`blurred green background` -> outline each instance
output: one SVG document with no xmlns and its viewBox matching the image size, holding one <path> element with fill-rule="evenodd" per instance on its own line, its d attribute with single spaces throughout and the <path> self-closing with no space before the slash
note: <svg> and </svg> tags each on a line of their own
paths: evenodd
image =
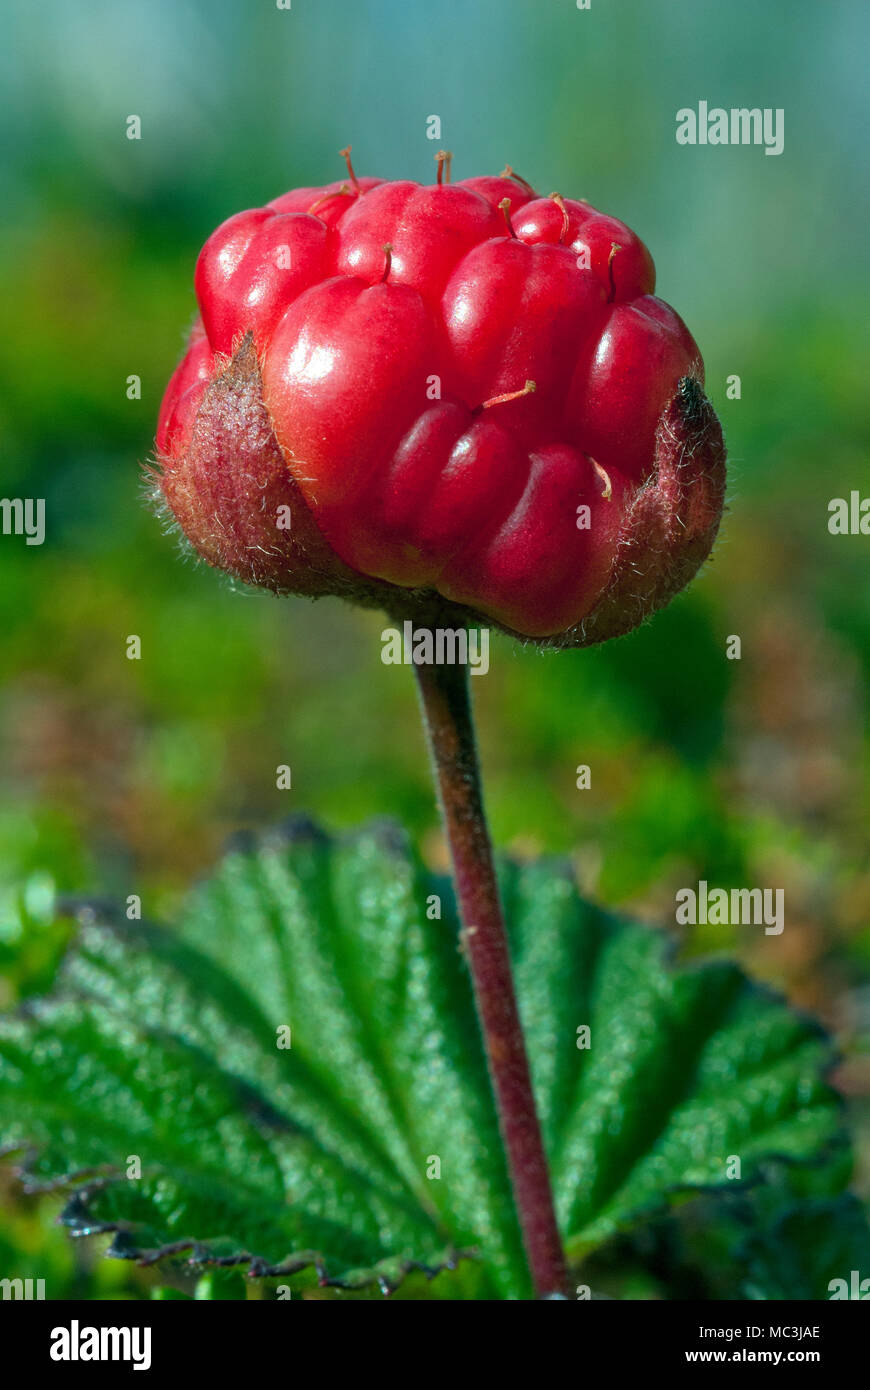
<svg viewBox="0 0 870 1390">
<path fill-rule="evenodd" d="M 844 1058 L 837 1075 L 860 1137 L 858 1191 L 870 1190 L 870 866 L 867 851 L 867 710 L 870 673 L 870 537 L 829 535 L 828 501 L 870 488 L 867 464 L 870 289 L 866 265 L 870 186 L 866 169 L 868 8 L 859 0 L 731 0 L 597 0 L 584 12 L 571 0 L 367 0 L 293 0 L 289 11 L 268 0 L 96 0 L 46 8 L 11 0 L 3 53 L 0 253 L 2 495 L 46 498 L 45 545 L 0 536 L 0 1004 L 45 987 L 62 944 L 49 922 L 54 890 L 141 895 L 146 916 L 166 916 L 190 879 L 211 864 L 228 832 L 304 808 L 338 828 L 379 813 L 401 818 L 434 864 L 444 859 L 409 671 L 380 664 L 380 616 L 239 592 L 185 558 L 144 505 L 139 464 L 148 457 L 161 395 L 194 312 L 192 270 L 200 244 L 222 218 L 295 186 L 341 176 L 338 148 L 351 141 L 358 172 L 431 181 L 436 144 L 426 139 L 426 117 L 439 114 L 456 179 L 512 165 L 540 189 L 585 197 L 635 227 L 656 257 L 659 293 L 685 316 L 706 357 L 709 393 L 724 422 L 730 453 L 729 509 L 714 559 L 691 589 L 641 632 L 596 651 L 541 655 L 494 637 L 490 675 L 474 682 L 494 837 L 503 848 L 570 853 L 585 891 L 673 928 L 675 888 L 695 884 L 784 887 L 787 929 L 777 938 L 754 928 L 698 928 L 682 944 L 686 953 L 726 948 L 837 1032 Z M 141 1295 L 145 1277 L 67 1246 L 51 1225 L 52 1204 L 23 1201 L 9 1189 L 0 1253 L 4 1273 L 50 1275 L 53 1296 Z M 785 152 L 773 158 L 758 147 L 678 147 L 674 113 L 703 99 L 713 105 L 784 108 Z M 275 767 L 292 765 L 293 790 L 276 790 Z M 575 790 L 577 764 L 592 766 L 592 790 Z M 142 638 L 142 660 L 125 659 L 129 634 Z M 141 141 L 125 138 L 129 114 L 142 117 Z M 725 659 L 730 634 L 742 638 L 742 660 Z M 142 400 L 126 398 L 129 374 L 142 377 Z M 725 398 L 728 375 L 741 376 L 741 400 Z"/>
</svg>

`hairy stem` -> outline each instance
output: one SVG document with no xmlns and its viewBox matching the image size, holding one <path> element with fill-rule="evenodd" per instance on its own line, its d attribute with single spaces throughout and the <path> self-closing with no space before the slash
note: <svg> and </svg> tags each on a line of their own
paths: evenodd
<svg viewBox="0 0 870 1390">
<path fill-rule="evenodd" d="M 416 672 L 451 855 L 463 935 L 521 1230 L 537 1297 L 567 1295 L 565 1259 L 555 1217 L 548 1166 L 535 1105 L 525 1044 L 515 995 L 510 957 L 485 816 L 466 666 L 417 665 Z"/>
</svg>

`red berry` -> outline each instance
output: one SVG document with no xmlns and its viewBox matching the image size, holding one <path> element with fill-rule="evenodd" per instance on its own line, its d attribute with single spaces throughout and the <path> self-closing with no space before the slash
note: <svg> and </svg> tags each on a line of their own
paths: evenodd
<svg viewBox="0 0 870 1390">
<path fill-rule="evenodd" d="M 204 558 L 245 580 L 283 592 L 340 592 L 398 613 L 454 604 L 456 621 L 475 618 L 540 641 L 579 645 L 629 630 L 688 582 L 713 545 L 724 500 L 724 448 L 715 415 L 703 395 L 702 357 L 680 317 L 653 294 L 656 273 L 646 247 L 624 224 L 577 200 L 539 196 L 512 173 L 451 184 L 442 179 L 433 186 L 355 178 L 349 159 L 346 182 L 294 191 L 223 223 L 204 246 L 195 273 L 201 320 L 165 394 L 157 435 L 160 489 L 182 527 Z"/>
</svg>

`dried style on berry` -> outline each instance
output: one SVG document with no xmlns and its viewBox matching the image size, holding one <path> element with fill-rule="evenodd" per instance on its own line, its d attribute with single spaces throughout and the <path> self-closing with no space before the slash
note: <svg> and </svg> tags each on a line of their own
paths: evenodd
<svg viewBox="0 0 870 1390">
<path fill-rule="evenodd" d="M 724 505 L 725 457 L 721 429 L 703 393 L 703 362 L 680 316 L 654 294 L 656 272 L 646 247 L 624 224 L 581 201 L 538 194 L 510 173 L 449 184 L 445 158 L 434 186 L 356 178 L 348 157 L 348 182 L 292 191 L 264 207 L 232 216 L 206 241 L 195 272 L 200 318 L 166 393 L 158 425 L 156 480 L 166 504 L 201 556 L 247 583 L 310 596 L 337 594 L 408 617 L 433 612 L 490 624 L 545 645 L 585 645 L 628 631 L 684 587 L 710 552 Z"/>
</svg>

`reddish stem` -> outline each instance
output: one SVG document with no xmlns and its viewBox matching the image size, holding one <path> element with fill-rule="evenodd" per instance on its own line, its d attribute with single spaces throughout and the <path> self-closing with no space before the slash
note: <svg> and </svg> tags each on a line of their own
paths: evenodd
<svg viewBox="0 0 870 1390">
<path fill-rule="evenodd" d="M 450 849 L 462 931 L 512 1185 L 516 1207 L 536 1296 L 567 1296 L 567 1270 L 552 1199 L 549 1171 L 536 1109 L 524 1039 L 514 989 L 510 958 L 485 814 L 470 702 L 467 667 L 461 666 L 416 666 L 424 718 L 439 788 L 441 808 Z"/>
</svg>

